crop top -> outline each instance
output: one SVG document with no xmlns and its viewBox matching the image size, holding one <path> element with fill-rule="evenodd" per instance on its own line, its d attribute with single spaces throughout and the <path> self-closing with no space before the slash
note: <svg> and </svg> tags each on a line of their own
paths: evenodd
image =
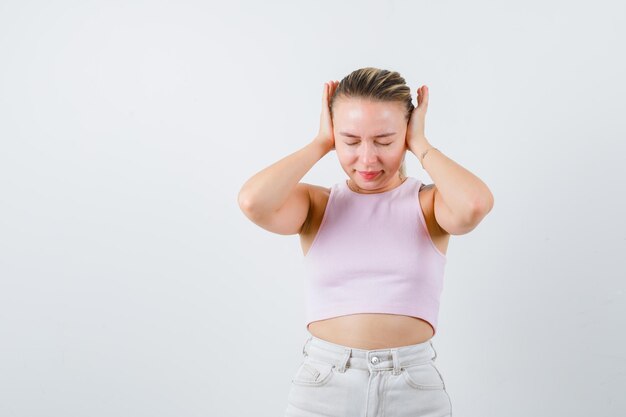
<svg viewBox="0 0 626 417">
<path fill-rule="evenodd" d="M 407 315 L 420 318 L 428 322 L 436 334 L 440 297 L 443 287 L 444 268 L 447 259 L 430 238 L 418 196 L 421 180 L 408 176 L 403 183 L 395 188 L 381 193 L 369 194 L 358 193 L 350 189 L 345 181 L 332 185 L 324 214 L 317 234 L 304 258 L 304 269 L 306 276 L 306 329 L 314 321 L 345 315 L 360 313 L 381 313 Z"/>
</svg>

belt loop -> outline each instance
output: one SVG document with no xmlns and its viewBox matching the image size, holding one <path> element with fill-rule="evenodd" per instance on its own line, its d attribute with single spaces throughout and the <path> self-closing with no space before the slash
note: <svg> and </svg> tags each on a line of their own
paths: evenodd
<svg viewBox="0 0 626 417">
<path fill-rule="evenodd" d="M 308 354 L 306 350 L 307 345 L 308 345 L 312 338 L 312 336 L 309 336 L 305 342 L 303 346 L 302 351 L 303 356 L 308 356 Z"/>
<path fill-rule="evenodd" d="M 351 355 L 351 348 L 347 348 L 338 366 L 337 371 L 343 374 L 346 370 L 346 366 L 349 359 Z"/>
<path fill-rule="evenodd" d="M 391 353 L 392 353 L 394 369 L 393 370 L 393 375 L 399 375 L 401 372 L 399 354 L 397 349 L 392 349 Z"/>
<path fill-rule="evenodd" d="M 432 342 L 432 340 L 429 340 L 430 345 L 434 353 L 434 357 L 431 358 L 431 360 L 435 360 L 437 356 L 437 353 Z"/>
</svg>

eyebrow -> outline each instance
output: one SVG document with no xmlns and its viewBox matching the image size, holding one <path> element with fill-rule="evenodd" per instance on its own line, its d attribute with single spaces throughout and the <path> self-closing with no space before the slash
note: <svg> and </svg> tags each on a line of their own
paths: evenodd
<svg viewBox="0 0 626 417">
<path fill-rule="evenodd" d="M 396 132 L 389 132 L 391 133 L 386 133 L 373 136 L 376 138 L 386 137 L 391 136 L 396 134 Z M 352 134 L 348 132 L 338 132 L 342 135 L 350 137 L 360 138 L 359 136 Z"/>
</svg>

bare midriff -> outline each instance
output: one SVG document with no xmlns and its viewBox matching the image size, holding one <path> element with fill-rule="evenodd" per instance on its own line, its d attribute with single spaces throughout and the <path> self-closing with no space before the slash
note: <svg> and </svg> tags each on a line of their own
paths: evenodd
<svg viewBox="0 0 626 417">
<path fill-rule="evenodd" d="M 422 343 L 432 338 L 434 334 L 433 329 L 429 323 L 419 318 L 403 315 L 376 313 L 358 313 L 321 320 L 310 323 L 307 329 L 313 336 L 333 343 L 354 348 L 369 350 L 399 347 Z"/>
</svg>

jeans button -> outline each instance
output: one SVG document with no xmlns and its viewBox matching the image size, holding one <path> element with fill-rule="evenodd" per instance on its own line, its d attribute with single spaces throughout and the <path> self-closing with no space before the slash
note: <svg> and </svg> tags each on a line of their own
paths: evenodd
<svg viewBox="0 0 626 417">
<path fill-rule="evenodd" d="M 379 358 L 375 356 L 374 355 L 371 359 L 371 361 L 373 364 L 377 364 L 379 362 Z"/>
</svg>

